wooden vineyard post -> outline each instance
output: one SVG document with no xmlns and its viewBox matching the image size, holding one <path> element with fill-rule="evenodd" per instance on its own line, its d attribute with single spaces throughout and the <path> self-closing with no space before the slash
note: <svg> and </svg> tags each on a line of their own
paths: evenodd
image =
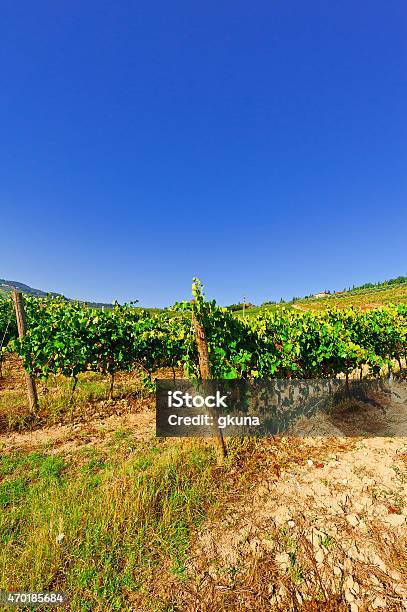
<svg viewBox="0 0 407 612">
<path fill-rule="evenodd" d="M 14 303 L 17 323 L 18 333 L 20 339 L 24 337 L 26 329 L 25 326 L 25 319 L 24 306 L 22 296 L 17 290 L 13 290 L 12 295 Z M 36 387 L 34 379 L 29 373 L 24 370 L 25 374 L 30 411 L 35 412 L 38 407 L 38 400 Z"/>
<path fill-rule="evenodd" d="M 194 328 L 196 341 L 198 351 L 199 367 L 202 380 L 208 380 L 212 379 L 207 342 L 204 328 L 198 320 L 193 309 L 192 316 L 192 320 Z M 216 426 L 215 448 L 217 456 L 218 463 L 222 463 L 224 458 L 227 457 L 227 449 L 221 430 Z"/>
</svg>

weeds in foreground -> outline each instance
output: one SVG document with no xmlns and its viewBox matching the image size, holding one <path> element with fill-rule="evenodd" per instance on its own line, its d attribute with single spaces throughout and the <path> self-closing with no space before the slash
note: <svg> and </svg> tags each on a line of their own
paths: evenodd
<svg viewBox="0 0 407 612">
<path fill-rule="evenodd" d="M 61 456 L 38 453 L 9 455 L 0 458 L 0 590 L 62 590 L 68 593 L 72 610 L 97 611 L 148 609 L 148 586 L 156 572 L 166 571 L 181 580 L 184 575 L 190 531 L 200 523 L 219 483 L 214 478 L 214 458 L 212 448 L 204 443 L 187 446 L 180 443 L 169 445 L 152 442 L 139 445 L 138 450 L 121 459 L 115 448 L 106 451 L 107 455 L 94 452 L 85 453 L 68 462 Z"/>
</svg>

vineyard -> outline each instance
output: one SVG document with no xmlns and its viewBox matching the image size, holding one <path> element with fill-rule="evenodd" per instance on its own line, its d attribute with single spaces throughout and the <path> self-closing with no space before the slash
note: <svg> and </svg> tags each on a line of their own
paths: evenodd
<svg viewBox="0 0 407 612">
<path fill-rule="evenodd" d="M 150 312 L 123 304 L 104 310 L 56 298 L 24 296 L 26 334 L 19 340 L 13 301 L 10 296 L 0 300 L 0 342 L 4 359 L 0 382 L 0 528 L 3 544 L 0 550 L 0 589 L 65 591 L 69 600 L 69 610 L 92 612 L 132 612 L 276 610 L 344 612 L 375 609 L 399 610 L 406 597 L 406 569 L 407 445 L 402 437 L 381 438 L 389 423 L 396 437 L 407 431 L 405 412 L 406 391 L 402 381 L 394 380 L 396 403 L 354 407 L 342 423 L 362 433 L 360 439 L 322 418 L 322 437 L 228 438 L 228 455 L 219 463 L 212 441 L 156 437 L 153 387 L 155 378 L 200 376 L 194 318 L 204 327 L 213 377 L 234 379 L 342 377 L 376 377 L 406 369 L 407 304 L 390 305 L 365 311 L 354 307 L 307 312 L 281 306 L 244 317 L 206 300 L 199 281 L 193 283 L 193 301 L 178 303 L 169 311 Z M 27 406 L 24 368 L 37 379 L 38 410 L 31 412 Z"/>
<path fill-rule="evenodd" d="M 361 376 L 378 376 L 385 366 L 396 362 L 401 370 L 407 354 L 407 304 L 392 305 L 366 311 L 353 307 L 343 309 L 329 308 L 320 312 L 306 312 L 283 308 L 263 312 L 254 317 L 246 318 L 239 317 L 212 301 L 206 301 L 199 280 L 193 284 L 194 302 L 177 303 L 172 310 L 155 314 L 126 305 L 117 305 L 108 311 L 92 308 L 82 304 L 55 299 L 24 298 L 28 333 L 18 340 L 12 299 L 0 299 L 0 340 L 3 352 L 14 351 L 22 358 L 25 370 L 43 380 L 52 374 L 67 376 L 75 382 L 80 373 L 95 372 L 110 376 L 112 386 L 116 372 L 139 370 L 146 385 L 152 385 L 155 372 L 161 368 L 182 368 L 186 377 L 198 377 L 198 359 L 190 312 L 193 308 L 206 330 L 212 373 L 215 378 L 312 378 L 346 376 L 356 373 Z"/>
<path fill-rule="evenodd" d="M 335 293 L 329 295 L 325 298 L 319 299 L 311 298 L 299 300 L 295 303 L 303 309 L 322 310 L 328 307 L 346 308 L 350 306 L 357 306 L 364 310 L 392 304 L 407 303 L 407 282 L 403 282 L 390 284 L 384 284 L 380 286 L 347 291 L 339 294 Z"/>
</svg>

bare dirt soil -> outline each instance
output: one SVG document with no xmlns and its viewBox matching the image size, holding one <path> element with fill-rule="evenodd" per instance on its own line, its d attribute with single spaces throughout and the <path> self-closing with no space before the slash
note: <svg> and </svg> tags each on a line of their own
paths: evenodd
<svg viewBox="0 0 407 612">
<path fill-rule="evenodd" d="M 406 385 L 397 384 L 391 399 L 382 398 L 387 413 L 377 407 L 351 406 L 347 412 L 330 416 L 316 415 L 307 423 L 298 424 L 298 436 L 269 443 L 267 455 L 275 457 L 270 469 L 247 477 L 246 493 L 236 499 L 228 499 L 199 533 L 190 551 L 188 570 L 189 582 L 182 595 L 186 610 L 348 610 L 407 610 L 407 436 L 407 400 Z M 370 418 L 376 419 L 373 432 Z M 276 471 L 275 464 L 286 466 Z M 309 436 L 312 431 L 321 434 Z"/>
<path fill-rule="evenodd" d="M 53 453 L 61 453 L 68 454 L 82 448 L 96 446 L 108 443 L 119 429 L 134 431 L 136 441 L 141 441 L 149 438 L 154 434 L 155 426 L 155 416 L 152 410 L 142 412 L 108 416 L 91 420 L 85 423 L 47 427 L 27 432 L 15 432 L 0 435 L 0 452 L 5 453 L 21 451 L 28 452 L 39 449 Z"/>
<path fill-rule="evenodd" d="M 89 447 L 108 443 L 118 430 L 133 430 L 136 440 L 143 440 L 153 435 L 155 429 L 154 398 L 140 391 L 140 383 L 130 374 L 118 373 L 116 383 L 117 393 L 115 399 L 107 399 L 104 389 L 110 383 L 101 377 L 82 377 L 86 384 L 96 382 L 97 396 L 92 386 L 85 396 L 79 388 L 78 399 L 69 404 L 69 390 L 65 381 L 52 381 L 46 385 L 37 380 L 40 407 L 36 415 L 29 414 L 24 378 L 20 360 L 14 355 L 7 355 L 3 368 L 3 375 L 0 379 L 0 427 L 0 453 L 23 451 L 41 450 L 54 453 L 71 453 L 83 447 Z M 11 415 L 20 415 L 22 420 L 14 419 L 12 427 L 4 425 Z M 50 410 L 43 407 L 48 404 L 53 408 L 53 403 L 58 404 L 58 410 Z"/>
</svg>

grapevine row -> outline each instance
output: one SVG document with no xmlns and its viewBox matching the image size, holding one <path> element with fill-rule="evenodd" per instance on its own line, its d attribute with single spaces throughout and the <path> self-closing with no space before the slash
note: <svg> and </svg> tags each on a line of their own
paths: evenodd
<svg viewBox="0 0 407 612">
<path fill-rule="evenodd" d="M 374 376 L 379 374 L 384 365 L 397 360 L 401 368 L 407 352 L 407 306 L 403 304 L 364 311 L 352 307 L 344 310 L 332 308 L 322 312 L 301 312 L 282 308 L 274 311 L 266 311 L 253 318 L 245 320 L 205 299 L 200 284 L 195 283 L 195 309 L 205 327 L 213 376 L 217 378 L 314 378 L 347 375 L 358 369 L 362 373 Z M 51 374 L 60 374 L 75 378 L 82 372 L 91 371 L 113 375 L 118 371 L 139 369 L 148 381 L 157 369 L 182 367 L 186 377 L 198 376 L 198 360 L 191 320 L 191 303 L 184 302 L 176 305 L 173 312 L 154 314 L 127 306 L 116 305 L 113 309 L 102 311 L 82 304 L 55 299 L 43 299 L 24 297 L 28 333 L 22 340 L 18 339 L 11 298 L 0 299 L 0 343 L 4 337 L 3 350 L 13 350 L 22 358 L 26 371 L 45 379 Z"/>
</svg>

